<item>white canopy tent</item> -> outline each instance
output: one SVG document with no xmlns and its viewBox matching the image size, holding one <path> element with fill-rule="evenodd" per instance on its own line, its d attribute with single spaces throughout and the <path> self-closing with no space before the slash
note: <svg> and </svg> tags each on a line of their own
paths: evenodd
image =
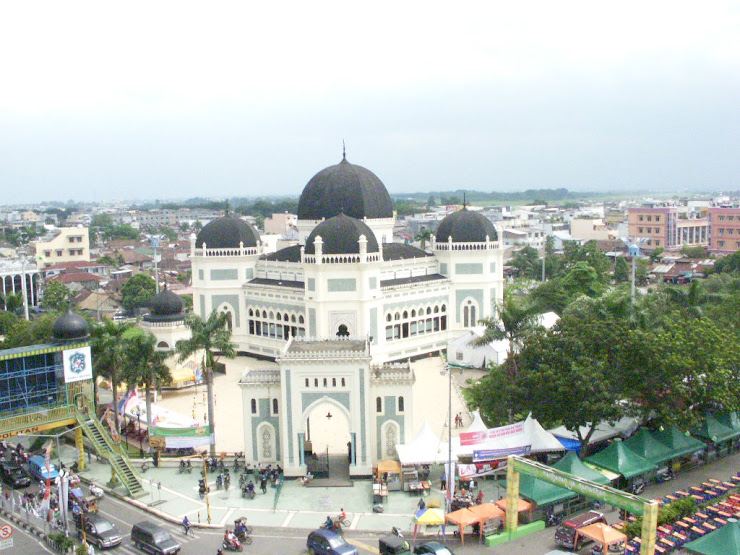
<svg viewBox="0 0 740 555">
<path fill-rule="evenodd" d="M 447 461 L 447 457 L 440 454 L 441 441 L 431 428 L 426 420 L 421 430 L 414 440 L 410 443 L 406 444 L 396 444 L 396 449 L 399 460 L 402 465 L 430 464 L 434 463 Z"/>
<path fill-rule="evenodd" d="M 558 451 L 566 450 L 561 442 L 552 434 L 546 431 L 530 414 L 523 422 L 491 429 L 468 429 L 468 432 L 477 432 L 480 439 L 466 437 L 465 433 L 458 437 L 452 439 L 453 460 L 462 457 L 472 457 L 475 451 L 487 451 L 531 453 Z M 444 443 L 442 447 L 443 453 L 447 447 Z"/>
</svg>

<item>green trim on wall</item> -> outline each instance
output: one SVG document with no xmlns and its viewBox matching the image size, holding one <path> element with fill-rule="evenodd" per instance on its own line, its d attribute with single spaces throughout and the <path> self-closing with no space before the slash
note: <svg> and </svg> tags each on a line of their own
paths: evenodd
<svg viewBox="0 0 740 555">
<path fill-rule="evenodd" d="M 355 278 L 339 278 L 333 279 L 329 278 L 331 279 L 327 279 L 327 292 L 349 292 L 356 291 L 357 287 Z"/>
<path fill-rule="evenodd" d="M 210 272 L 210 280 L 214 281 L 223 280 L 238 280 L 238 269 L 211 269 Z"/>
<path fill-rule="evenodd" d="M 234 327 L 241 327 L 240 312 L 239 299 L 238 295 L 213 295 L 211 299 L 213 309 L 218 307 L 224 303 L 231 306 L 234 312 Z"/>
<path fill-rule="evenodd" d="M 476 275 L 483 274 L 483 264 L 479 263 L 455 263 L 455 273 L 463 275 Z"/>
</svg>

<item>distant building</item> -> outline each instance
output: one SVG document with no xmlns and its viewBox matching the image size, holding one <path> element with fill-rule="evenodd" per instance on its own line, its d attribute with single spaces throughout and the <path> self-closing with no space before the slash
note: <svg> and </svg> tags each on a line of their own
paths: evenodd
<svg viewBox="0 0 740 555">
<path fill-rule="evenodd" d="M 732 253 L 740 250 L 740 208 L 718 207 L 711 207 L 709 211 L 712 232 L 709 247 L 712 252 L 721 253 Z"/>
<path fill-rule="evenodd" d="M 71 228 L 55 228 L 53 236 L 40 240 L 35 243 L 36 259 L 40 267 L 45 268 L 61 263 L 79 261 L 90 262 L 89 229 L 82 227 L 73 227 Z"/>
<path fill-rule="evenodd" d="M 297 215 L 286 212 L 284 213 L 275 213 L 264 220 L 264 229 L 265 233 L 270 234 L 282 235 L 289 231 L 288 230 L 297 225 Z"/>
<path fill-rule="evenodd" d="M 628 209 L 628 233 L 631 238 L 645 238 L 644 248 L 648 250 L 662 248 L 668 251 L 677 250 L 685 246 L 709 246 L 710 234 L 710 222 L 708 218 L 680 218 L 677 206 L 657 206 L 651 205 Z"/>
<path fill-rule="evenodd" d="M 613 233 L 605 223 L 602 218 L 573 218 L 570 223 L 570 234 L 574 239 L 578 239 L 588 241 L 594 240 L 599 241 L 606 241 L 613 238 Z"/>
</svg>

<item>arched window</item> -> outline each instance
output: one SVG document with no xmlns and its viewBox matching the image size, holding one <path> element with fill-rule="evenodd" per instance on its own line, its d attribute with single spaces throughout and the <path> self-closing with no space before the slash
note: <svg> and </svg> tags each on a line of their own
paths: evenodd
<svg viewBox="0 0 740 555">
<path fill-rule="evenodd" d="M 403 313 L 403 318 L 406 319 L 408 318 L 408 313 L 409 312 L 405 311 Z"/>
<path fill-rule="evenodd" d="M 336 334 L 339 337 L 348 337 L 350 334 L 346 325 L 342 324 L 338 326 L 338 330 Z"/>
<path fill-rule="evenodd" d="M 323 386 L 326 387 L 327 385 L 327 378 L 323 378 Z"/>
<path fill-rule="evenodd" d="M 345 387 L 346 383 L 345 382 L 345 378 L 341 378 L 341 386 L 344 387 Z"/>
<path fill-rule="evenodd" d="M 305 378 L 305 387 L 309 387 L 309 378 Z"/>
<path fill-rule="evenodd" d="M 382 411 L 382 399 L 379 395 L 376 399 L 376 411 L 377 413 L 381 413 Z"/>
<path fill-rule="evenodd" d="M 317 387 L 319 386 L 318 378 L 315 378 L 314 381 L 314 386 Z"/>
<path fill-rule="evenodd" d="M 446 312 L 446 305 L 443 304 L 441 308 L 441 312 Z"/>
<path fill-rule="evenodd" d="M 400 320 L 400 313 L 396 312 L 398 313 L 395 313 L 394 319 L 396 320 Z"/>
<path fill-rule="evenodd" d="M 262 312 L 262 318 L 267 319 L 267 313 L 264 309 Z"/>
<path fill-rule="evenodd" d="M 291 320 L 289 320 L 293 323 L 297 322 L 296 321 L 296 319 L 295 315 L 291 315 Z"/>
<path fill-rule="evenodd" d="M 435 305 L 434 310 L 433 310 L 435 314 L 439 313 L 439 307 Z"/>
<path fill-rule="evenodd" d="M 254 316 L 254 312 L 253 309 L 250 308 L 248 312 L 248 314 L 250 317 Z"/>
<path fill-rule="evenodd" d="M 470 321 L 469 316 L 469 308 L 468 306 L 464 306 L 463 311 L 463 323 L 464 327 L 468 327 L 470 326 L 469 321 Z"/>
<path fill-rule="evenodd" d="M 405 408 L 404 396 L 399 396 L 398 399 L 398 411 L 399 413 L 403 413 Z"/>
<path fill-rule="evenodd" d="M 256 399 L 252 398 L 250 403 L 251 409 L 251 413 L 256 415 L 257 413 L 257 403 Z"/>
<path fill-rule="evenodd" d="M 386 321 L 388 322 L 392 321 L 392 316 L 389 312 L 386 317 Z"/>
<path fill-rule="evenodd" d="M 269 313 L 269 319 L 273 320 L 274 318 L 274 314 L 271 310 Z"/>
<path fill-rule="evenodd" d="M 337 384 L 336 379 L 337 378 L 332 378 L 332 386 L 335 387 L 336 387 Z"/>
<path fill-rule="evenodd" d="M 168 349 L 169 347 L 169 346 L 166 341 L 161 341 L 157 344 L 157 348 L 164 349 Z"/>
<path fill-rule="evenodd" d="M 416 311 L 414 308 L 411 312 L 411 317 L 415 317 L 416 315 Z"/>
<path fill-rule="evenodd" d="M 278 413 L 278 400 L 277 398 L 273 398 L 272 403 L 272 409 L 273 415 L 277 415 Z"/>
<path fill-rule="evenodd" d="M 284 313 L 283 317 L 283 321 L 286 322 L 290 321 L 289 320 L 289 315 L 286 313 Z"/>
<path fill-rule="evenodd" d="M 475 326 L 477 322 L 476 315 L 476 307 L 471 305 L 470 310 L 471 326 Z"/>
<path fill-rule="evenodd" d="M 303 324 L 304 322 L 304 318 L 301 314 L 299 317 L 299 324 Z"/>
</svg>

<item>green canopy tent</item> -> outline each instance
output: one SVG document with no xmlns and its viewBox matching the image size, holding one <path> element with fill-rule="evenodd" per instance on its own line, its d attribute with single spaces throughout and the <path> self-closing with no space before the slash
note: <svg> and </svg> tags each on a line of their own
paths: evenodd
<svg viewBox="0 0 740 555">
<path fill-rule="evenodd" d="M 520 496 L 534 502 L 540 507 L 561 502 L 571 498 L 577 497 L 575 493 L 568 490 L 543 481 L 535 478 L 533 476 L 522 474 L 520 477 Z"/>
<path fill-rule="evenodd" d="M 736 431 L 740 431 L 740 417 L 737 412 L 733 411 L 731 412 L 724 412 L 716 413 L 714 416 L 720 423 Z"/>
<path fill-rule="evenodd" d="M 610 446 L 596 454 L 586 459 L 587 462 L 620 475 L 627 479 L 653 471 L 657 469 L 656 465 L 650 462 L 627 447 L 621 440 L 617 439 Z"/>
<path fill-rule="evenodd" d="M 740 430 L 735 430 L 723 424 L 711 415 L 707 414 L 700 426 L 692 430 L 692 435 L 718 443 L 724 442 L 740 436 Z"/>
<path fill-rule="evenodd" d="M 654 438 L 650 431 L 645 428 L 641 428 L 638 432 L 628 439 L 624 441 L 624 445 L 653 464 L 659 465 L 676 457 L 672 449 L 671 449 Z"/>
<path fill-rule="evenodd" d="M 580 460 L 574 451 L 568 451 L 566 455 L 552 466 L 558 470 L 569 473 L 577 477 L 593 482 L 604 485 L 609 485 L 610 481 L 605 475 L 589 467 Z"/>
<path fill-rule="evenodd" d="M 657 431 L 653 433 L 654 437 L 660 442 L 673 450 L 673 457 L 676 458 L 700 451 L 706 448 L 706 444 L 691 436 L 686 433 L 682 432 L 675 426 L 668 429 Z"/>
<path fill-rule="evenodd" d="M 729 522 L 728 524 L 705 536 L 688 543 L 684 545 L 684 549 L 690 553 L 705 555 L 735 555 L 740 553 L 740 522 Z"/>
</svg>

